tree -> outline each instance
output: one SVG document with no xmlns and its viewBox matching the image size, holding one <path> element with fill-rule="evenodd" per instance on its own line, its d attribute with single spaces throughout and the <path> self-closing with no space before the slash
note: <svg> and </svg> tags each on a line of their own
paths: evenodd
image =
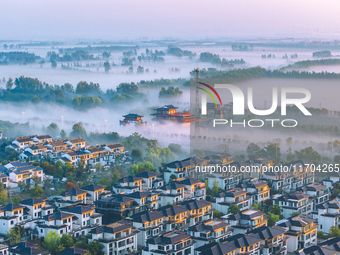
<svg viewBox="0 0 340 255">
<path fill-rule="evenodd" d="M 7 204 L 8 195 L 6 191 L 3 186 L 3 183 L 0 183 L 0 204 L 3 205 Z"/>
<path fill-rule="evenodd" d="M 41 198 L 43 196 L 44 192 L 42 188 L 38 185 L 34 187 L 31 191 L 31 196 L 35 198 Z"/>
<path fill-rule="evenodd" d="M 321 160 L 321 155 L 311 147 L 308 147 L 299 151 L 295 151 L 296 157 L 296 158 L 301 160 L 303 161 L 320 162 Z"/>
<path fill-rule="evenodd" d="M 216 218 L 220 218 L 225 214 L 222 213 L 218 210 L 214 210 L 213 212 L 213 216 L 214 220 Z"/>
<path fill-rule="evenodd" d="M 5 236 L 5 240 L 9 240 L 8 241 L 10 245 L 14 245 L 17 244 L 21 242 L 21 238 L 23 234 L 23 230 L 21 226 L 15 226 L 14 228 L 10 229 L 8 233 Z"/>
<path fill-rule="evenodd" d="M 261 210 L 261 205 L 257 203 L 254 203 L 252 207 L 252 208 L 257 210 Z"/>
<path fill-rule="evenodd" d="M 74 241 L 72 236 L 68 234 L 63 234 L 60 240 L 60 242 L 63 246 L 66 250 L 67 249 L 73 246 L 74 245 Z"/>
<path fill-rule="evenodd" d="M 108 73 L 109 73 L 109 71 L 111 68 L 111 66 L 109 62 L 107 60 L 104 64 L 105 72 Z"/>
<path fill-rule="evenodd" d="M 31 102 L 34 104 L 38 104 L 40 102 L 40 98 L 36 95 L 32 98 Z"/>
<path fill-rule="evenodd" d="M 203 150 L 199 150 L 198 153 L 197 157 L 198 156 L 200 158 L 204 158 L 205 154 Z"/>
<path fill-rule="evenodd" d="M 51 60 L 51 66 L 52 68 L 56 68 L 57 66 L 57 64 L 55 60 Z"/>
<path fill-rule="evenodd" d="M 55 136 L 59 133 L 59 128 L 57 124 L 53 122 L 46 128 L 46 130 L 50 135 Z"/>
<path fill-rule="evenodd" d="M 6 88 L 7 90 L 11 90 L 13 87 L 14 83 L 13 82 L 13 78 L 10 77 L 7 82 L 6 84 Z"/>
<path fill-rule="evenodd" d="M 276 225 L 274 224 L 280 220 L 280 219 L 279 215 L 276 215 L 272 213 L 268 213 L 267 217 L 268 219 L 268 226 L 271 226 L 269 227 Z"/>
<path fill-rule="evenodd" d="M 121 175 L 118 169 L 115 169 L 112 174 L 112 180 L 113 184 L 118 182 L 118 181 L 121 177 Z"/>
<path fill-rule="evenodd" d="M 137 73 L 144 73 L 144 67 L 140 66 L 138 66 L 137 69 Z"/>
<path fill-rule="evenodd" d="M 240 207 L 239 209 L 238 205 L 234 204 L 230 204 L 228 209 L 228 213 L 233 213 L 234 214 L 240 212 Z"/>
<path fill-rule="evenodd" d="M 213 184 L 212 191 L 212 195 L 214 196 L 220 192 L 221 192 L 221 188 L 220 188 L 216 179 L 214 179 Z"/>
<path fill-rule="evenodd" d="M 279 205 L 275 204 L 269 207 L 271 208 L 269 209 L 271 213 L 278 215 L 282 214 L 281 213 L 281 209 Z"/>
<path fill-rule="evenodd" d="M 134 148 L 131 153 L 131 156 L 134 161 L 136 161 L 140 160 L 142 156 L 142 152 L 140 148 Z"/>
<path fill-rule="evenodd" d="M 73 138 L 86 137 L 86 131 L 81 122 L 74 124 L 72 128 L 72 132 L 70 134 L 71 137 Z"/>
<path fill-rule="evenodd" d="M 169 178 L 170 182 L 172 180 L 175 180 L 177 178 L 175 174 L 171 174 Z"/>
<path fill-rule="evenodd" d="M 290 215 L 292 216 L 296 216 L 300 215 L 300 212 L 295 212 Z"/>
<path fill-rule="evenodd" d="M 11 196 L 11 198 L 10 199 L 13 204 L 19 205 L 21 200 L 21 197 L 19 196 Z"/>
<path fill-rule="evenodd" d="M 60 132 L 60 135 L 61 139 L 65 139 L 67 135 L 64 129 L 63 128 Z"/>
<path fill-rule="evenodd" d="M 317 234 L 317 238 L 320 239 L 326 239 L 326 237 L 323 231 L 318 231 Z"/>
<path fill-rule="evenodd" d="M 286 140 L 287 144 L 290 145 L 291 145 L 291 144 L 293 140 L 293 138 L 292 137 L 288 137 Z"/>
<path fill-rule="evenodd" d="M 338 226 L 332 226 L 329 231 L 328 238 L 335 237 L 340 237 L 340 230 Z"/>
<path fill-rule="evenodd" d="M 246 151 L 248 155 L 248 157 L 252 159 L 258 157 L 259 153 L 260 153 L 261 149 L 259 146 L 254 143 L 250 143 L 247 148 Z"/>
<path fill-rule="evenodd" d="M 274 159 L 272 158 L 274 158 L 278 161 L 280 160 L 281 152 L 280 150 L 279 143 L 270 143 L 269 145 L 264 148 L 264 152 L 266 157 Z"/>
<path fill-rule="evenodd" d="M 58 252 L 62 251 L 64 248 L 61 243 L 60 236 L 54 231 L 49 231 L 49 233 L 45 236 L 43 244 L 43 246 L 46 250 L 50 251 L 52 255 L 54 255 L 58 254 Z"/>
<path fill-rule="evenodd" d="M 67 190 L 75 189 L 79 189 L 79 186 L 74 184 L 71 182 L 67 182 L 65 188 Z"/>
<path fill-rule="evenodd" d="M 7 44 L 3 44 L 4 49 L 6 50 L 8 47 L 8 45 Z"/>
<path fill-rule="evenodd" d="M 89 253 L 89 255 L 101 255 L 103 254 L 102 250 L 104 247 L 104 245 L 103 244 L 98 242 L 99 241 L 93 241 L 89 243 L 87 250 Z"/>
</svg>

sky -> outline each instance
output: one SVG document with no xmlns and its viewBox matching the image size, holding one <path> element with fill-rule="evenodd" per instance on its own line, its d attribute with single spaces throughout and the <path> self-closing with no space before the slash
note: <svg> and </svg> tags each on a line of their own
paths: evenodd
<svg viewBox="0 0 340 255">
<path fill-rule="evenodd" d="M 211 0 L 207 1 L 195 0 L 82 0 L 0 0 L 1 11 L 0 18 L 1 29 L 0 40 L 120 40 L 131 40 L 144 38 L 153 39 L 173 38 L 178 39 L 252 38 L 262 37 L 285 37 L 291 35 L 295 37 L 328 37 L 332 39 L 340 39 L 340 17 L 338 13 L 340 6 L 340 0 L 240 0 Z"/>
</svg>

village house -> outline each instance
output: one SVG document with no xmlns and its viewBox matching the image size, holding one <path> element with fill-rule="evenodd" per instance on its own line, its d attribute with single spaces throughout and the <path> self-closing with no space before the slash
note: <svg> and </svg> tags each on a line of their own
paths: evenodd
<svg viewBox="0 0 340 255">
<path fill-rule="evenodd" d="M 220 219 L 212 219 L 202 222 L 200 222 L 192 226 L 188 227 L 187 234 L 191 235 L 192 238 L 195 242 L 194 247 L 197 248 L 203 245 L 213 242 L 223 242 L 224 240 L 232 235 L 232 231 L 228 228 L 229 224 Z"/>
<path fill-rule="evenodd" d="M 89 254 L 87 250 L 77 247 L 73 246 L 74 247 L 71 247 L 60 252 L 59 253 L 58 255 L 87 255 Z"/>
<path fill-rule="evenodd" d="M 326 202 L 322 204 L 317 206 L 317 212 L 312 214 L 314 219 L 316 219 L 316 220 L 319 225 L 319 231 L 326 233 L 324 234 L 328 234 L 331 227 L 334 226 L 339 226 L 340 224 L 340 201 L 339 197 L 334 199 Z"/>
<path fill-rule="evenodd" d="M 155 181 L 157 180 L 158 173 L 156 172 L 149 172 L 145 171 L 145 172 L 140 173 L 135 176 L 138 177 L 143 178 L 142 183 L 142 189 L 145 190 L 154 188 Z"/>
<path fill-rule="evenodd" d="M 328 189 L 327 186 L 323 185 L 319 183 L 311 183 L 313 184 L 306 185 L 301 187 L 296 190 L 301 191 L 310 196 L 310 199 L 313 203 L 313 210 L 316 210 L 317 206 L 321 204 L 322 204 L 328 200 L 329 200 L 330 194 Z"/>
<path fill-rule="evenodd" d="M 4 166 L 8 169 L 9 175 L 8 173 L 9 179 L 9 187 L 13 188 L 18 187 L 20 183 L 24 185 L 33 185 L 38 181 L 42 182 L 43 180 L 44 175 L 43 170 L 41 167 L 36 167 L 32 165 L 26 164 L 28 163 L 15 162 L 11 162 L 8 164 Z"/>
<path fill-rule="evenodd" d="M 125 195 L 124 193 L 123 195 L 135 200 L 140 206 L 140 211 L 152 209 L 150 210 L 153 210 L 158 209 L 159 205 L 159 193 L 155 192 L 143 191 L 139 191 L 131 193 Z"/>
<path fill-rule="evenodd" d="M 280 206 L 283 216 L 286 218 L 290 217 L 295 214 L 306 214 L 306 215 L 310 214 L 313 210 L 313 203 L 310 199 L 310 196 L 302 192 L 297 191 L 289 194 L 283 195 L 285 194 L 280 194 L 274 195 L 272 199 L 274 203 Z"/>
<path fill-rule="evenodd" d="M 184 177 L 173 181 L 176 183 L 180 184 L 185 185 L 184 194 L 184 199 L 190 199 L 194 198 L 198 200 L 205 200 L 206 196 L 206 194 L 205 183 L 195 178 L 188 177 Z"/>
<path fill-rule="evenodd" d="M 184 195 L 185 185 L 174 182 L 170 182 L 168 185 L 164 186 L 159 189 L 155 189 L 160 193 L 159 196 L 159 206 L 164 206 L 168 204 L 168 203 L 172 204 L 180 202 L 184 200 Z"/>
<path fill-rule="evenodd" d="M 245 180 L 249 178 L 249 173 L 243 170 L 250 165 L 249 164 L 236 162 L 232 162 L 232 163 L 226 165 L 225 168 L 227 170 L 223 171 L 224 170 L 218 171 L 216 167 L 215 172 L 211 172 L 211 171 L 207 173 L 206 177 L 208 180 L 208 186 L 211 190 L 215 184 L 223 190 L 228 190 L 236 188 L 239 184 L 240 184 L 241 180 Z"/>
<path fill-rule="evenodd" d="M 0 173 L 0 181 L 2 184 L 4 188 L 9 187 L 8 176 L 4 173 Z"/>
<path fill-rule="evenodd" d="M 73 188 L 73 189 L 66 191 L 62 192 L 60 195 L 61 199 L 65 201 L 69 201 L 78 202 L 86 204 L 87 200 L 87 191 L 78 189 L 77 188 Z"/>
<path fill-rule="evenodd" d="M 190 157 L 192 158 L 187 158 L 183 160 L 179 161 L 174 161 L 166 165 L 167 169 L 164 171 L 164 175 L 165 183 L 168 184 L 172 175 L 176 177 L 173 179 L 179 179 L 183 177 L 193 177 L 195 173 L 196 169 L 196 166 L 199 167 L 206 165 L 207 161 L 206 159 L 202 159 L 194 157 Z"/>
<path fill-rule="evenodd" d="M 144 247 L 145 245 L 146 240 L 151 237 L 156 236 L 163 232 L 164 228 L 164 218 L 165 218 L 163 214 L 157 211 L 152 211 L 146 210 L 141 212 L 140 212 L 133 215 L 128 218 L 127 219 L 132 222 L 133 226 L 140 232 L 137 234 L 138 240 L 137 238 L 137 243 L 139 247 Z"/>
<path fill-rule="evenodd" d="M 137 250 L 137 235 L 139 231 L 132 225 L 125 221 L 119 221 L 109 225 L 99 226 L 90 231 L 89 242 L 96 241 L 103 244 L 104 248 L 102 250 L 103 253 L 109 255 L 122 255 Z"/>
<path fill-rule="evenodd" d="M 120 195 L 117 195 L 107 198 L 94 201 L 95 209 L 96 212 L 102 214 L 103 216 L 103 223 L 105 224 L 109 224 L 114 222 L 117 221 L 125 219 L 127 217 L 139 212 L 140 205 L 133 199 L 126 196 Z"/>
<path fill-rule="evenodd" d="M 76 215 L 75 220 L 73 224 L 73 230 L 75 233 L 75 237 L 82 236 L 84 236 L 89 233 L 90 230 L 97 226 L 101 226 L 102 224 L 102 214 L 95 212 L 95 206 L 91 205 L 74 205 L 70 206 L 59 208 L 59 211 L 64 212 Z"/>
<path fill-rule="evenodd" d="M 20 205 L 16 205 L 11 203 L 0 207 L 0 226 L 1 226 L 0 230 L 0 234 L 3 235 L 7 234 L 12 228 L 19 224 L 22 224 L 31 219 L 28 213 L 29 209 L 25 206 Z M 26 229 L 30 228 L 26 225 Z"/>
<path fill-rule="evenodd" d="M 228 238 L 223 242 L 238 248 L 239 250 L 239 254 L 258 255 L 260 255 L 261 243 L 263 242 L 262 239 L 253 235 L 241 234 L 234 234 L 234 235 Z"/>
<path fill-rule="evenodd" d="M 190 219 L 189 221 L 190 210 L 184 206 L 182 205 L 175 205 L 177 206 L 171 205 L 165 205 L 167 206 L 160 207 L 157 211 L 161 213 L 164 217 L 164 228 L 162 228 L 166 231 L 171 231 L 180 229 L 189 226 Z"/>
<path fill-rule="evenodd" d="M 78 149 L 85 148 L 86 146 L 86 142 L 83 138 L 79 137 L 81 138 L 69 139 L 64 140 L 66 144 L 67 144 L 72 147 L 70 148 L 72 149 Z"/>
<path fill-rule="evenodd" d="M 213 217 L 212 202 L 204 200 L 199 200 L 194 199 L 190 200 L 187 200 L 180 203 L 180 205 L 182 205 L 186 207 L 189 211 L 189 220 L 186 221 L 191 225 L 193 225 L 199 222 L 212 219 Z"/>
<path fill-rule="evenodd" d="M 28 216 L 29 214 L 31 219 L 36 219 L 50 214 L 53 213 L 53 210 L 52 206 L 51 206 L 46 203 L 47 201 L 47 199 L 41 198 L 30 198 L 22 201 L 20 201 L 20 205 L 24 206 L 29 209 L 28 214 Z"/>
<path fill-rule="evenodd" d="M 248 181 L 243 184 L 240 184 L 239 187 L 243 188 L 248 192 L 247 194 L 252 197 L 252 202 L 255 203 L 260 203 L 270 198 L 270 189 L 267 182 L 263 181 L 264 180 L 253 179 Z"/>
<path fill-rule="evenodd" d="M 276 223 L 276 226 L 283 227 L 288 231 L 284 234 L 290 238 L 287 241 L 287 252 L 294 252 L 301 249 L 317 244 L 317 235 L 316 237 L 318 225 L 316 224 L 314 219 L 307 217 L 309 216 L 300 215 L 298 216 L 294 216 L 280 221 Z"/>
<path fill-rule="evenodd" d="M 260 250 L 261 254 L 266 255 L 274 254 L 281 255 L 287 255 L 287 242 L 288 238 L 285 234 L 287 230 L 284 228 L 276 226 L 270 227 L 266 226 L 262 226 L 251 230 L 248 234 L 249 236 L 253 236 L 262 240 L 263 241 L 261 244 Z"/>
<path fill-rule="evenodd" d="M 234 230 L 234 234 L 238 234 L 239 233 L 244 234 L 256 228 L 258 228 L 262 226 L 267 226 L 267 221 L 266 214 L 258 210 L 254 209 L 250 209 L 245 211 L 239 212 L 235 214 L 231 214 L 224 216 L 221 217 L 227 221 Z"/>
<path fill-rule="evenodd" d="M 38 220 L 36 223 L 36 227 L 32 234 L 33 238 L 42 238 L 46 236 L 50 231 L 55 232 L 59 235 L 61 236 L 64 234 L 69 234 L 73 236 L 74 236 L 74 228 L 76 223 L 77 217 L 75 214 L 61 211 L 46 215 L 45 215 L 42 220 Z"/>
<path fill-rule="evenodd" d="M 124 193 L 131 193 L 142 190 L 142 183 L 143 179 L 142 177 L 132 176 L 127 176 L 129 177 L 125 177 L 118 180 L 118 183 L 114 184 L 113 187 L 113 191 L 115 194 Z"/>
<path fill-rule="evenodd" d="M 282 170 L 276 171 L 268 171 L 263 173 L 263 177 L 270 181 L 272 183 L 271 188 L 276 191 L 292 192 L 304 185 L 308 185 L 314 183 L 314 174 L 308 165 L 305 165 L 303 161 L 297 160 L 284 165 Z"/>
<path fill-rule="evenodd" d="M 107 194 L 111 194 L 111 192 L 105 190 L 105 186 L 103 185 L 97 184 L 94 184 L 83 187 L 82 186 L 82 190 L 87 192 L 86 198 L 87 202 L 88 203 L 92 203 L 102 198 Z"/>
<path fill-rule="evenodd" d="M 250 177 L 259 179 L 263 177 L 263 173 L 267 172 L 265 171 L 271 168 L 270 167 L 274 166 L 274 161 L 265 157 L 259 157 L 257 158 L 248 160 L 248 161 L 245 162 L 250 164 L 253 168 L 251 169 L 257 169 L 252 171 L 251 170 Z"/>
<path fill-rule="evenodd" d="M 240 249 L 233 245 L 225 242 L 222 243 L 218 242 L 211 242 L 207 244 L 199 247 L 195 249 L 195 255 L 204 255 L 202 254 L 211 255 L 232 255 L 239 254 L 239 251 Z"/>
<path fill-rule="evenodd" d="M 50 255 L 52 254 L 48 251 L 40 247 L 39 244 L 33 242 L 27 241 L 23 241 L 25 242 L 21 242 L 12 246 L 8 249 L 8 254 L 11 255 Z"/>
<path fill-rule="evenodd" d="M 213 208 L 218 210 L 224 214 L 228 214 L 229 212 L 229 207 L 232 203 L 233 204 L 237 205 L 240 210 L 241 211 L 248 210 L 251 208 L 252 204 L 252 198 L 251 196 L 247 196 L 247 191 L 246 191 L 242 189 L 231 189 L 233 190 L 224 191 L 217 194 L 215 196 L 213 204 Z"/>
<path fill-rule="evenodd" d="M 144 247 L 142 251 L 142 255 L 149 255 L 153 254 L 156 255 L 173 254 L 194 255 L 194 243 L 190 235 L 188 235 L 184 232 L 180 231 L 171 231 L 159 236 L 149 238 L 146 242 L 146 247 Z"/>
</svg>

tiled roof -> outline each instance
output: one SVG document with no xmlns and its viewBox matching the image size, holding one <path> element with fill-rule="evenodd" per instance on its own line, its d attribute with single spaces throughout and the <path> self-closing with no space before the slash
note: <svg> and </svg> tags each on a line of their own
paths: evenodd
<svg viewBox="0 0 340 255">
<path fill-rule="evenodd" d="M 131 221 L 136 222 L 142 223 L 146 222 L 150 222 L 156 220 L 161 219 L 165 216 L 163 214 L 157 211 L 150 211 L 146 210 L 139 213 L 135 214 L 130 217 Z"/>
<path fill-rule="evenodd" d="M 106 187 L 103 185 L 89 185 L 81 188 L 84 190 L 89 191 L 95 191 L 100 190 Z"/>
<path fill-rule="evenodd" d="M 42 203 L 46 201 L 48 199 L 40 198 L 30 198 L 22 201 L 20 201 L 20 204 L 28 205 L 33 206 L 33 205 Z"/>
</svg>

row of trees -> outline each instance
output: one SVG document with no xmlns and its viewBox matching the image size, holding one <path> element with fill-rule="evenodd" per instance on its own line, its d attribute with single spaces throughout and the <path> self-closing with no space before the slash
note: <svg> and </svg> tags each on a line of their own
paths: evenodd
<svg viewBox="0 0 340 255">
<path fill-rule="evenodd" d="M 229 66 L 231 67 L 235 65 L 241 64 L 245 64 L 245 62 L 242 58 L 240 59 L 236 59 L 226 60 L 225 58 L 221 59 L 220 60 L 220 55 L 207 52 L 204 52 L 200 54 L 200 56 L 199 60 L 203 62 L 209 62 L 213 64 L 216 64 L 224 66 Z"/>
<path fill-rule="evenodd" d="M 180 90 L 179 87 L 175 87 L 171 86 L 166 89 L 165 87 L 162 87 L 159 93 L 159 97 L 171 97 L 178 96 L 183 94 L 183 91 Z"/>
</svg>

